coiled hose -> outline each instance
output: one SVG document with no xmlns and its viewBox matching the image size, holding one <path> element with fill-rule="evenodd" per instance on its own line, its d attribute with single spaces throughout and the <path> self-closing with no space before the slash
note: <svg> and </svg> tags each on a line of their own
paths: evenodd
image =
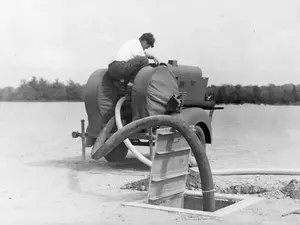
<svg viewBox="0 0 300 225">
<path fill-rule="evenodd" d="M 184 137 L 191 148 L 197 163 L 200 173 L 200 177 L 202 186 L 203 200 L 203 210 L 213 212 L 215 209 L 214 186 L 211 170 L 207 156 L 204 148 L 201 144 L 197 136 L 182 119 L 174 116 L 164 115 L 157 115 L 144 118 L 134 121 L 126 125 L 113 134 L 106 140 L 107 136 L 109 135 L 110 131 L 115 124 L 115 119 L 113 116 L 108 122 L 105 127 L 100 133 L 92 149 L 91 158 L 96 160 L 99 159 L 107 154 L 115 148 L 126 139 L 132 135 L 141 131 L 148 128 L 156 126 L 166 126 L 171 127 L 175 129 Z"/>
<path fill-rule="evenodd" d="M 128 138 L 123 141 L 127 148 L 135 155 L 137 159 L 146 165 L 150 167 L 152 166 L 152 161 L 151 161 L 144 156 L 136 149 L 134 145 L 133 146 L 131 142 Z M 119 130 L 123 128 L 122 120 L 121 115 L 121 109 L 124 102 L 125 102 L 127 98 L 126 96 L 121 98 L 120 98 L 116 105 L 115 110 L 115 117 L 116 125 L 118 129 Z"/>
</svg>

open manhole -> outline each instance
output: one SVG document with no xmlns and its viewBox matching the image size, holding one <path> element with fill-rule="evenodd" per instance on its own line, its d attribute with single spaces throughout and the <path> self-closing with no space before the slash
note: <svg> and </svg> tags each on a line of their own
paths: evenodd
<svg viewBox="0 0 300 225">
<path fill-rule="evenodd" d="M 222 217 L 226 215 L 242 209 L 255 203 L 261 200 L 262 198 L 243 195 L 224 194 L 218 193 L 215 194 L 215 211 L 211 212 L 203 211 L 203 200 L 201 191 L 194 191 L 186 190 L 183 194 L 181 193 L 164 199 L 160 199 L 157 201 L 146 202 L 148 201 L 146 199 L 138 201 L 126 203 L 122 203 L 123 206 L 137 207 L 156 210 L 178 213 L 182 214 L 197 215 L 201 216 Z"/>
</svg>

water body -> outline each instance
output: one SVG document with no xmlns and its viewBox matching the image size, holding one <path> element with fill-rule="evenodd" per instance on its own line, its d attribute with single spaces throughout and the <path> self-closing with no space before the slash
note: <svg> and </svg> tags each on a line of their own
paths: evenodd
<svg viewBox="0 0 300 225">
<path fill-rule="evenodd" d="M 244 163 L 244 167 L 275 167 L 294 168 L 299 167 L 300 145 L 300 106 L 275 106 L 253 105 L 241 105 L 239 106 L 227 105 L 224 110 L 215 112 L 213 120 L 213 142 L 209 149 L 212 157 L 219 161 L 223 167 L 233 168 L 235 164 L 241 165 Z"/>
<path fill-rule="evenodd" d="M 253 167 L 260 167 L 267 168 L 271 167 L 294 168 L 300 168 L 300 106 L 275 106 L 253 105 L 235 105 L 224 105 L 225 109 L 215 111 L 212 124 L 213 128 L 213 144 L 207 146 L 208 155 L 211 161 L 220 168 Z M 16 156 L 24 153 L 25 159 L 28 154 L 28 149 L 33 145 L 40 145 L 40 151 L 31 154 L 38 156 L 52 158 L 59 157 L 61 151 L 67 151 L 74 152 L 74 148 L 80 155 L 80 140 L 75 140 L 70 137 L 73 130 L 80 130 L 80 119 L 87 119 L 83 103 L 67 103 L 63 102 L 43 103 L 28 103 L 0 102 L 0 135 L 1 151 L 7 151 Z M 51 145 L 54 150 L 45 152 L 43 149 L 48 149 Z"/>
</svg>

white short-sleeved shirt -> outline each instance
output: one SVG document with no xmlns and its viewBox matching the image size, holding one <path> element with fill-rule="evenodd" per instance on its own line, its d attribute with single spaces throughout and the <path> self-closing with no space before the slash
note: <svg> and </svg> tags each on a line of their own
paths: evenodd
<svg viewBox="0 0 300 225">
<path fill-rule="evenodd" d="M 135 40 L 129 40 L 124 43 L 121 47 L 112 61 L 126 61 L 131 59 L 135 57 L 136 56 L 145 56 L 145 53 L 139 40 L 137 39 Z"/>
</svg>

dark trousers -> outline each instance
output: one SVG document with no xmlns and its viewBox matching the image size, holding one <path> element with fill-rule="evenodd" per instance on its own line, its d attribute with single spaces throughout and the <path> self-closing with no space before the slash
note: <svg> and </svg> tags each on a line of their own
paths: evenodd
<svg viewBox="0 0 300 225">
<path fill-rule="evenodd" d="M 112 78 L 118 82 L 120 82 L 124 83 L 125 87 L 129 82 L 133 82 L 134 79 L 139 70 L 148 65 L 149 65 L 149 62 L 147 57 L 142 56 L 138 56 L 134 58 L 127 61 L 113 61 L 113 62 L 109 64 L 108 70 L 109 74 Z"/>
</svg>

